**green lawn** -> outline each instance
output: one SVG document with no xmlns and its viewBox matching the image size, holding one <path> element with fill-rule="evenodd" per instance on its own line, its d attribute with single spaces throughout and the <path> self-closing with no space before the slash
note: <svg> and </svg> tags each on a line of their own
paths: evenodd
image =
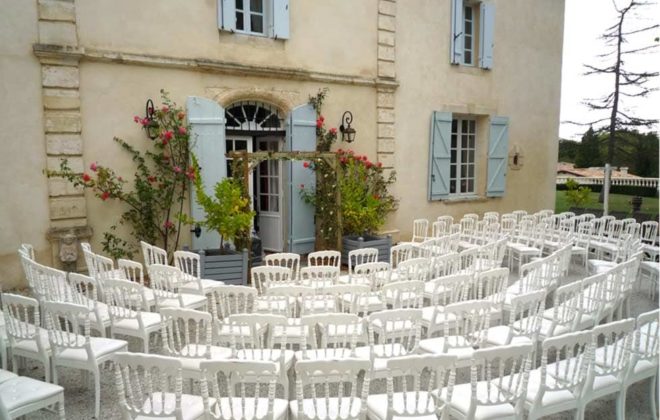
<svg viewBox="0 0 660 420">
<path fill-rule="evenodd" d="M 631 213 L 631 208 L 630 201 L 633 196 L 618 194 L 610 194 L 609 207 L 610 212 L 614 211 Z M 643 197 L 641 212 L 652 214 L 658 214 L 658 198 Z M 566 199 L 565 191 L 556 191 L 556 196 L 555 211 L 558 213 L 568 210 L 570 206 Z M 599 209 L 603 208 L 602 204 L 598 202 L 599 193 L 593 192 L 590 194 L 588 203 L 584 207 L 586 208 Z"/>
</svg>

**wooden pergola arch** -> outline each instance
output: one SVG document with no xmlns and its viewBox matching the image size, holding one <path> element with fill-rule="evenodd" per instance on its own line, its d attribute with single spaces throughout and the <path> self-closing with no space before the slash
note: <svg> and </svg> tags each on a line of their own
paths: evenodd
<svg viewBox="0 0 660 420">
<path fill-rule="evenodd" d="M 341 251 L 342 239 L 341 193 L 338 186 L 342 173 L 339 160 L 336 153 L 330 152 L 306 151 L 273 152 L 275 151 L 263 152 L 232 151 L 226 154 L 227 157 L 233 159 L 233 177 L 238 178 L 238 174 L 241 173 L 243 191 L 245 195 L 249 190 L 249 181 L 250 173 L 261 161 L 278 160 L 282 161 L 305 160 L 316 162 L 321 160 L 333 168 L 337 178 L 335 191 L 336 209 L 336 249 Z M 315 233 L 317 245 L 319 238 L 318 228 Z M 317 183 L 322 182 L 317 175 Z"/>
</svg>

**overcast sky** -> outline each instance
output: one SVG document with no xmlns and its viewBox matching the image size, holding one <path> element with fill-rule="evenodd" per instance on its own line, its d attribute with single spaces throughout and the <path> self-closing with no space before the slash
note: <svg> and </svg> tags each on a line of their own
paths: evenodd
<svg viewBox="0 0 660 420">
<path fill-rule="evenodd" d="M 599 36 L 610 26 L 616 22 L 616 14 L 611 0 L 566 0 L 563 57 L 560 137 L 578 140 L 587 128 L 565 123 L 565 121 L 589 122 L 610 115 L 589 110 L 582 102 L 586 99 L 599 97 L 612 91 L 614 78 L 610 76 L 584 76 L 584 64 L 604 66 L 611 62 L 596 56 L 609 50 Z M 654 92 L 647 98 L 630 100 L 625 98 L 625 106 L 632 111 L 633 116 L 660 119 L 660 92 Z M 660 4 L 655 4 L 641 9 L 644 13 L 626 21 L 628 26 L 624 22 L 624 31 L 660 23 Z M 626 66 L 630 71 L 660 71 L 660 52 L 650 54 L 641 54 L 630 58 Z M 630 37 L 630 47 L 637 48 L 651 44 L 655 37 L 660 37 L 660 29 Z M 660 87 L 660 78 L 655 78 L 650 85 Z M 628 4 L 631 0 L 616 0 L 618 5 Z"/>
</svg>

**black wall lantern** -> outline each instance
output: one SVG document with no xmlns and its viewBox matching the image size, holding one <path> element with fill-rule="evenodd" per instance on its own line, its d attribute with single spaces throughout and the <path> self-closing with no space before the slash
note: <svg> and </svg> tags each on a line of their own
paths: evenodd
<svg viewBox="0 0 660 420">
<path fill-rule="evenodd" d="M 153 101 L 149 98 L 146 103 L 145 118 L 148 122 L 146 125 L 143 125 L 148 137 L 153 140 L 158 136 L 157 131 L 158 125 L 154 119 L 155 109 Z"/>
<path fill-rule="evenodd" d="M 342 141 L 349 143 L 351 143 L 355 140 L 356 130 L 350 126 L 353 120 L 352 112 L 348 111 L 345 111 L 342 117 L 342 122 L 339 129 L 342 134 Z"/>
</svg>

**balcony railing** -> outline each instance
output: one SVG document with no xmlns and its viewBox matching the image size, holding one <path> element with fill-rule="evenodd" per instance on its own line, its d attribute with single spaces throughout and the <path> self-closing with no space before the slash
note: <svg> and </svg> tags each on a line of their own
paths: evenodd
<svg viewBox="0 0 660 420">
<path fill-rule="evenodd" d="M 659 182 L 659 178 L 611 178 L 611 185 L 620 186 L 647 187 L 658 188 Z M 556 181 L 556 185 L 565 184 L 570 178 L 580 185 L 603 185 L 604 181 L 604 177 L 581 177 L 561 176 L 557 176 Z"/>
</svg>

